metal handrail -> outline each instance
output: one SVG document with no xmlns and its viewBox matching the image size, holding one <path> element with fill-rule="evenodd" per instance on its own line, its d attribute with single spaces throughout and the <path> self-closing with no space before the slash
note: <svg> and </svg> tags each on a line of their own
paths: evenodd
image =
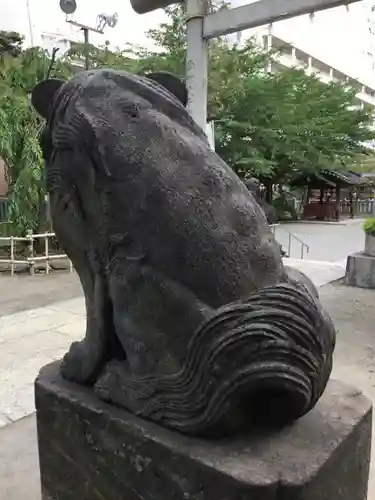
<svg viewBox="0 0 375 500">
<path fill-rule="evenodd" d="M 309 246 L 298 237 L 296 235 L 284 228 L 281 229 L 288 234 L 288 251 L 287 253 L 290 258 L 292 243 L 292 239 L 295 239 L 301 246 L 301 261 L 304 257 L 304 252 L 305 248 L 308 255 L 310 249 Z M 275 235 L 277 226 L 281 226 L 281 224 L 271 224 L 270 226 L 272 231 L 275 237 Z"/>
<path fill-rule="evenodd" d="M 288 255 L 290 256 L 291 247 L 292 243 L 292 238 L 293 238 L 299 242 L 301 246 L 301 260 L 303 259 L 304 255 L 304 250 L 306 247 L 306 252 L 308 255 L 309 251 L 309 246 L 294 234 L 286 230 L 285 230 L 288 234 Z"/>
</svg>

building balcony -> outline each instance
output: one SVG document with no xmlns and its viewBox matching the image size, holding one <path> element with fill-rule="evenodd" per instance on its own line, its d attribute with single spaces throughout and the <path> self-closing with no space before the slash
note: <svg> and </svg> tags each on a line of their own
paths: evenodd
<svg viewBox="0 0 375 500">
<path fill-rule="evenodd" d="M 358 99 L 359 99 L 363 102 L 364 102 L 373 106 L 375 106 L 375 98 L 367 93 L 362 91 L 360 91 L 357 95 Z"/>
<path fill-rule="evenodd" d="M 291 54 L 281 53 L 277 55 L 277 61 L 283 66 L 290 68 L 294 67 L 296 65 L 296 61 L 293 58 Z"/>
<path fill-rule="evenodd" d="M 324 83 L 328 84 L 332 82 L 333 80 L 332 76 L 330 74 L 324 73 L 320 71 L 313 67 L 311 69 L 311 73 L 315 75 L 318 79 Z"/>
<path fill-rule="evenodd" d="M 271 66 L 278 70 L 282 67 L 302 69 L 311 74 L 313 74 L 321 81 L 327 84 L 335 81 L 344 85 L 351 85 L 358 90 L 357 97 L 359 105 L 368 104 L 375 107 L 375 92 L 370 88 L 353 79 L 316 59 L 312 58 L 311 56 L 303 57 L 306 54 L 301 55 L 301 51 L 295 50 L 287 51 L 284 46 L 282 51 L 277 54 L 277 62 Z"/>
<path fill-rule="evenodd" d="M 371 88 L 365 84 L 326 63 L 318 58 L 297 47 L 285 40 L 271 33 L 269 29 L 262 32 L 257 38 L 265 49 L 275 49 L 277 52 L 277 63 L 272 65 L 278 70 L 281 67 L 296 68 L 305 70 L 310 74 L 314 74 L 323 82 L 328 84 L 335 81 L 344 85 L 351 85 L 358 90 L 357 97 L 361 104 L 368 104 L 375 107 L 375 88 Z"/>
</svg>

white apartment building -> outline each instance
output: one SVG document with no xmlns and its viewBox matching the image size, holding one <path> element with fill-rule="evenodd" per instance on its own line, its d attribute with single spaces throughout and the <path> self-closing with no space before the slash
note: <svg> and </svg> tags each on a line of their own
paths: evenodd
<svg viewBox="0 0 375 500">
<path fill-rule="evenodd" d="M 301 16 L 243 32 L 241 34 L 231 35 L 232 42 L 237 43 L 251 36 L 265 49 L 276 49 L 279 53 L 277 60 L 269 70 L 284 67 L 300 67 L 310 74 L 315 74 L 324 82 L 336 81 L 353 85 L 358 90 L 357 97 L 357 105 L 362 107 L 365 103 L 375 107 L 375 15 L 372 11 L 372 3 L 366 0 L 347 6 L 343 6 L 309 15 Z M 232 0 L 232 6 L 236 7 L 249 2 L 245 0 Z"/>
<path fill-rule="evenodd" d="M 345 84 L 349 84 L 358 90 L 356 105 L 363 107 L 365 103 L 375 107 L 375 79 L 372 75 L 358 74 L 353 71 L 343 69 L 341 65 L 333 60 L 329 61 L 329 57 L 325 57 L 317 54 L 314 49 L 307 50 L 301 43 L 297 46 L 291 42 L 274 34 L 272 25 L 271 27 L 258 31 L 257 36 L 258 40 L 262 47 L 268 50 L 273 49 L 277 50 L 277 60 L 269 65 L 268 71 L 275 70 L 284 67 L 294 67 L 304 69 L 307 74 L 315 74 L 322 81 L 328 83 L 332 81 L 336 81 Z"/>
<path fill-rule="evenodd" d="M 81 41 L 76 37 L 71 36 L 69 37 L 61 33 L 57 32 L 48 32 L 40 31 L 38 34 L 39 39 L 39 43 L 37 45 L 48 51 L 50 53 L 52 53 L 53 49 L 59 49 L 56 57 L 60 57 L 64 54 L 70 49 L 72 42 L 76 42 Z"/>
</svg>

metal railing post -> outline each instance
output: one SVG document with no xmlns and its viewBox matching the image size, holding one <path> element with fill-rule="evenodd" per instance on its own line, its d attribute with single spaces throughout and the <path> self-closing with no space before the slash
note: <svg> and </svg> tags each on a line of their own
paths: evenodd
<svg viewBox="0 0 375 500">
<path fill-rule="evenodd" d="M 306 250 L 307 255 L 309 252 L 309 246 L 299 238 L 289 231 L 285 229 L 281 226 L 282 230 L 286 232 L 288 235 L 288 249 L 287 253 L 289 258 L 291 255 L 292 239 L 295 239 L 299 243 L 301 248 L 300 251 L 300 255 L 301 261 L 304 257 L 305 251 Z M 278 224 L 274 224 L 270 225 L 271 230 L 275 237 L 276 227 L 280 225 Z"/>
</svg>

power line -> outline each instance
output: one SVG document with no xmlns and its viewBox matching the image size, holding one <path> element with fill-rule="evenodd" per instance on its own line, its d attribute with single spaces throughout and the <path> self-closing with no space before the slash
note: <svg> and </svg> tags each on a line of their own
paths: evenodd
<svg viewBox="0 0 375 500">
<path fill-rule="evenodd" d="M 26 0 L 27 14 L 28 18 L 29 30 L 31 46 L 34 46 L 34 42 L 33 31 L 31 15 L 30 2 L 29 0 Z"/>
</svg>

